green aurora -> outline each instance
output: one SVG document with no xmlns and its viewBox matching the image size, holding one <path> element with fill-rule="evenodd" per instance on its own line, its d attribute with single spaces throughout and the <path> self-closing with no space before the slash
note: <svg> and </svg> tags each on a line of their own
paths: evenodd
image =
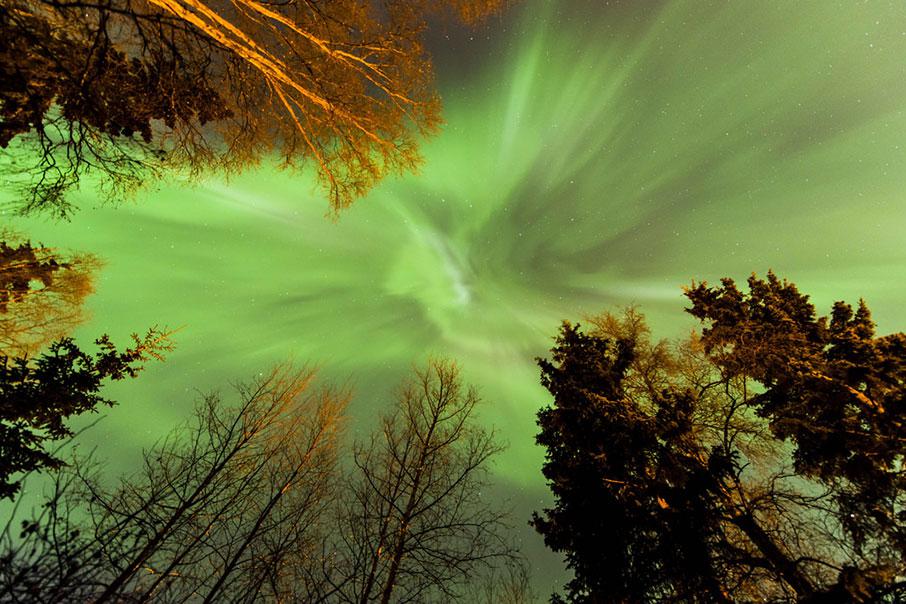
<svg viewBox="0 0 906 604">
<path fill-rule="evenodd" d="M 106 331 L 118 341 L 155 323 L 179 328 L 176 351 L 135 380 L 110 386 L 105 393 L 120 402 L 86 438 L 115 471 L 128 471 L 141 449 L 180 423 L 198 390 L 221 389 L 287 359 L 320 365 L 324 377 L 349 385 L 355 392 L 350 433 L 365 429 L 408 367 L 431 354 L 456 357 L 487 400 L 483 415 L 511 445 L 496 467 L 503 489 L 524 516 L 544 498 L 540 451 L 533 446 L 535 411 L 547 402 L 533 358 L 546 353 L 560 320 L 635 302 L 649 315 L 656 336 L 678 337 L 695 325 L 683 312 L 681 287 L 693 279 L 742 278 L 771 269 L 797 283 L 825 311 L 834 299 L 867 299 L 883 332 L 906 329 L 906 244 L 906 2 L 778 1 L 561 2 L 527 1 L 480 32 L 447 31 L 436 40 L 447 128 L 427 145 L 422 173 L 389 181 L 334 221 L 325 218 L 326 202 L 309 178 L 265 168 L 227 182 L 211 181 L 195 187 L 167 186 L 119 208 L 97 207 L 87 191 L 71 224 L 8 217 L 15 228 L 46 244 L 96 253 L 107 262 L 89 304 L 94 318 L 76 334 L 84 342 Z"/>
</svg>

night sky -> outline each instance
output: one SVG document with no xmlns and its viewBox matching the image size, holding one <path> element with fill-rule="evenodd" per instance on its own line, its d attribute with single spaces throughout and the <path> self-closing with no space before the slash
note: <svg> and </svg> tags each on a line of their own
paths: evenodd
<svg viewBox="0 0 906 604">
<path fill-rule="evenodd" d="M 906 3 L 899 1 L 724 1 L 611 2 L 528 0 L 473 32 L 441 25 L 431 33 L 447 126 L 424 147 L 426 162 L 420 174 L 389 180 L 334 221 L 326 217 L 327 202 L 309 177 L 268 168 L 194 187 L 167 185 L 119 207 L 99 207 L 86 190 L 72 223 L 12 218 L 15 228 L 48 245 L 96 253 L 107 262 L 89 305 L 94 319 L 76 333 L 83 342 L 107 331 L 117 342 L 154 324 L 178 328 L 177 349 L 163 364 L 152 364 L 138 379 L 109 387 L 105 394 L 121 402 L 86 438 L 115 471 L 128 471 L 140 451 L 185 418 L 198 391 L 222 389 L 286 359 L 322 366 L 322 375 L 354 388 L 350 434 L 366 429 L 407 369 L 430 354 L 455 357 L 486 398 L 482 417 L 511 445 L 496 467 L 501 493 L 514 499 L 520 526 L 545 498 L 540 451 L 533 446 L 535 411 L 549 401 L 533 359 L 547 352 L 560 320 L 634 303 L 649 315 L 657 337 L 679 337 L 695 325 L 683 311 L 682 287 L 693 279 L 744 278 L 770 269 L 794 281 L 826 312 L 834 299 L 866 299 L 882 332 L 906 330 L 906 244 Z M 558 574 L 555 558 L 534 556 L 538 577 Z M 540 540 L 525 527 L 526 549 L 541 550 Z"/>
</svg>

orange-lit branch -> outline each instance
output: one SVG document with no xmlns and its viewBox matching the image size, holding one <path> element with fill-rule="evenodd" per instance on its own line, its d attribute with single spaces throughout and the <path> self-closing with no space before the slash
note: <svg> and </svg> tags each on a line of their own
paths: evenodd
<svg viewBox="0 0 906 604">
<path fill-rule="evenodd" d="M 360 119 L 302 85 L 282 61 L 260 46 L 247 34 L 199 0 L 147 0 L 152 4 L 188 22 L 257 69 L 282 100 L 286 96 L 279 89 L 281 85 L 293 90 L 328 114 L 340 118 L 356 128 L 379 145 L 388 145 L 392 144 L 364 125 Z M 366 65 L 381 79 L 386 81 L 386 77 L 377 67 L 349 53 L 333 50 L 322 40 L 301 29 L 290 20 L 250 0 L 238 0 L 244 5 L 289 27 L 329 56 L 342 59 L 348 67 L 353 57 L 360 64 Z M 410 101 L 401 95 L 391 92 L 387 87 L 372 76 L 365 76 L 373 83 L 396 99 Z M 303 128 L 288 104 L 283 102 L 301 132 Z M 313 141 L 307 139 L 308 146 L 313 148 Z"/>
</svg>

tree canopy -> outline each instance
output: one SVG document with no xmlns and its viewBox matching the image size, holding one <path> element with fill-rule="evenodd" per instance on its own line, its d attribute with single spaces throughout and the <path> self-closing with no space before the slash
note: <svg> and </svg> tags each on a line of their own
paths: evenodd
<svg viewBox="0 0 906 604">
<path fill-rule="evenodd" d="M 173 171 L 189 175 L 212 169 L 231 171 L 256 163 L 273 152 L 288 166 L 313 163 L 336 211 L 361 196 L 388 173 L 415 168 L 419 161 L 419 137 L 435 132 L 440 122 L 440 103 L 433 86 L 432 64 L 421 41 L 431 16 L 447 12 L 470 24 L 501 7 L 505 0 L 381 0 L 294 0 L 276 3 L 253 0 L 11 0 L 0 7 L 0 147 L 14 146 L 5 170 L 23 187 L 22 210 L 46 209 L 64 215 L 69 209 L 67 193 L 87 175 L 96 175 L 109 195 L 120 195 Z"/>
<path fill-rule="evenodd" d="M 84 307 L 85 298 L 93 292 L 94 277 L 100 263 L 93 255 L 81 253 L 68 253 L 28 241 L 13 233 L 0 231 L 0 354 L 8 357 L 33 355 L 49 343 L 68 334 L 86 318 Z"/>
<path fill-rule="evenodd" d="M 533 523 L 551 549 L 564 553 L 575 578 L 566 585 L 565 599 L 571 602 L 729 602 L 734 601 L 815 602 L 892 602 L 906 593 L 906 476 L 903 465 L 906 448 L 906 334 L 876 336 L 868 308 L 862 301 L 856 310 L 841 301 L 834 305 L 830 317 L 818 317 L 813 304 L 792 284 L 769 273 L 765 280 L 752 276 L 743 292 L 728 278 L 716 287 L 695 283 L 686 291 L 691 313 L 703 323 L 702 331 L 683 342 L 652 342 L 643 317 L 633 309 L 619 317 L 606 313 L 590 319 L 591 329 L 564 323 L 550 360 L 539 360 L 543 382 L 555 401 L 540 411 L 538 443 L 548 451 L 543 470 L 555 497 L 554 506 L 535 515 Z"/>
</svg>

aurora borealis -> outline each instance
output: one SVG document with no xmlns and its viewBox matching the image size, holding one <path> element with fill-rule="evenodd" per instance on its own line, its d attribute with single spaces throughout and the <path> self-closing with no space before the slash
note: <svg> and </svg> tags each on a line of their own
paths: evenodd
<svg viewBox="0 0 906 604">
<path fill-rule="evenodd" d="M 535 411 L 547 402 L 533 358 L 545 353 L 560 320 L 635 302 L 649 315 L 656 336 L 675 337 L 694 326 L 683 313 L 682 284 L 772 270 L 794 281 L 825 311 L 834 299 L 867 299 L 882 332 L 904 329 L 906 318 L 901 302 L 906 285 L 906 3 L 891 1 L 725 2 L 698 0 L 595 2 L 527 0 L 478 32 L 441 29 L 433 35 L 447 127 L 426 145 L 422 172 L 388 181 L 333 222 L 325 217 L 326 203 L 307 178 L 265 167 L 227 182 L 211 181 L 195 187 L 166 186 L 122 207 L 94 207 L 88 190 L 72 223 L 10 217 L 13 227 L 46 244 L 96 253 L 107 262 L 89 304 L 94 318 L 76 334 L 86 340 L 107 331 L 117 342 L 156 323 L 178 329 L 175 352 L 133 381 L 109 387 L 106 394 L 120 402 L 88 436 L 116 470 L 127 471 L 141 448 L 170 430 L 185 416 L 197 391 L 222 388 L 286 359 L 320 365 L 324 376 L 349 385 L 355 393 L 351 431 L 368 424 L 370 415 L 409 366 L 431 354 L 455 357 L 488 401 L 482 413 L 510 445 L 497 467 L 502 489 L 525 517 L 545 492 L 533 439 Z M 525 529 L 530 551 L 541 543 Z"/>
</svg>

